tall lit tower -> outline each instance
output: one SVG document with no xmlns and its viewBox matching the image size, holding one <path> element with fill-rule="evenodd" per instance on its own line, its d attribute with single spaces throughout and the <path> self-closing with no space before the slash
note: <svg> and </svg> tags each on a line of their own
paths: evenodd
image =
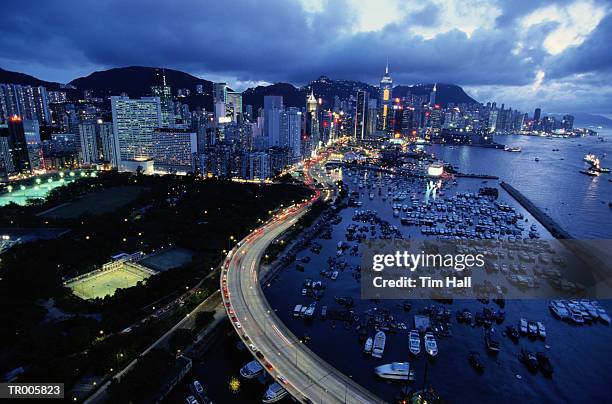
<svg viewBox="0 0 612 404">
<path fill-rule="evenodd" d="M 437 84 L 435 82 L 431 93 L 430 94 L 429 102 L 429 106 L 433 108 L 436 102 Z"/>
<path fill-rule="evenodd" d="M 311 144 L 314 150 L 318 147 L 320 138 L 319 129 L 318 104 L 317 100 L 314 95 L 312 89 L 310 94 L 307 99 L 307 126 L 307 133 L 310 138 Z"/>
<path fill-rule="evenodd" d="M 379 119 L 379 124 L 378 126 L 380 130 L 387 131 L 391 130 L 389 123 L 391 115 L 392 105 L 392 90 L 393 82 L 389 74 L 389 70 L 388 61 L 387 62 L 385 72 L 381 80 L 380 85 Z"/>
</svg>

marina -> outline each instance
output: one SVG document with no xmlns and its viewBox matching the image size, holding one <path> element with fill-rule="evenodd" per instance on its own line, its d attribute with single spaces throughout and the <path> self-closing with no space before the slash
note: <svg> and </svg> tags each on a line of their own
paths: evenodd
<svg viewBox="0 0 612 404">
<path fill-rule="evenodd" d="M 520 301 L 507 300 L 457 301 L 434 305 L 426 301 L 366 301 L 359 299 L 359 252 L 361 240 L 433 237 L 466 238 L 497 240 L 535 240 L 553 238 L 550 229 L 509 192 L 489 179 L 458 177 L 438 187 L 435 179 L 432 187 L 426 178 L 392 177 L 386 172 L 367 173 L 351 167 L 338 171 L 332 169 L 329 174 L 343 180 L 349 189 L 346 201 L 350 206 L 336 213 L 336 218 L 322 228 L 307 248 L 297 255 L 305 272 L 295 271 L 293 264 L 281 271 L 265 290 L 271 305 L 296 336 L 308 336 L 310 348 L 374 393 L 390 401 L 399 393 L 400 387 L 359 369 L 365 365 L 370 369 L 390 364 L 410 362 L 410 368 L 418 375 L 424 374 L 425 360 L 432 356 L 420 354 L 426 331 L 433 334 L 438 352 L 427 370 L 428 383 L 442 396 L 451 396 L 463 390 L 464 378 L 456 376 L 456 363 L 462 363 L 480 373 L 484 381 L 465 396 L 467 400 L 488 394 L 487 385 L 495 385 L 502 394 L 527 389 L 562 399 L 570 399 L 572 392 L 598 380 L 603 387 L 606 369 L 612 371 L 608 364 L 587 370 L 593 373 L 589 380 L 574 377 L 573 367 L 585 368 L 587 363 L 575 364 L 571 357 L 578 355 L 588 358 L 592 350 L 562 342 L 574 338 L 584 338 L 604 352 L 611 352 L 604 342 L 609 330 L 602 319 L 591 323 L 587 330 L 570 321 L 553 321 L 557 316 L 548 307 L 549 301 L 538 300 Z M 325 293 L 315 302 L 326 307 L 326 316 L 314 316 L 310 322 L 293 320 L 285 314 L 288 308 L 281 292 L 295 289 L 295 296 L 301 295 L 304 280 L 308 279 L 327 279 Z M 536 352 L 547 350 L 546 355 L 555 370 L 555 380 L 563 380 L 561 388 L 541 385 L 538 380 L 532 380 L 519 358 L 520 348 Z M 374 347 L 374 338 L 380 330 L 385 334 L 384 349 L 379 358 L 370 353 L 369 346 Z M 324 342 L 331 336 L 342 348 L 342 356 Z M 528 147 L 521 153 L 504 153 L 499 150 L 486 151 L 509 156 L 529 155 Z M 515 275 L 516 282 L 530 282 L 519 273 Z M 497 381 L 508 378 L 514 381 L 500 387 Z M 596 399 L 603 390 L 591 390 L 590 397 Z M 520 332 L 520 318 L 525 318 L 525 333 Z M 500 265 L 498 269 L 512 275 L 511 268 Z M 487 172 L 481 169 L 459 167 L 464 171 Z M 535 324 L 535 334 L 529 335 L 529 322 Z M 609 312 L 608 302 L 600 301 L 599 305 Z M 311 257 L 306 265 L 300 260 L 305 256 Z M 557 223 L 559 235 L 564 229 Z M 417 380 L 413 387 L 421 387 Z"/>
</svg>

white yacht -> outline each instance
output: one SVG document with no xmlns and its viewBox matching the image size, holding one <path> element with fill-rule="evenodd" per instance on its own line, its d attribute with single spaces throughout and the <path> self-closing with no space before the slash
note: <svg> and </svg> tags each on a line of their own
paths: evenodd
<svg viewBox="0 0 612 404">
<path fill-rule="evenodd" d="M 266 391 L 262 400 L 263 403 L 270 403 L 277 402 L 289 394 L 278 382 L 275 382 L 270 385 Z"/>
<path fill-rule="evenodd" d="M 411 353 L 417 356 L 420 352 L 421 348 L 420 344 L 421 344 L 419 331 L 415 330 L 412 330 L 409 335 L 409 348 Z"/>
<path fill-rule="evenodd" d="M 429 332 L 427 333 L 426 333 L 424 338 L 425 344 L 425 349 L 428 354 L 432 356 L 436 356 L 438 353 L 437 343 L 433 334 L 433 333 Z"/>
<path fill-rule="evenodd" d="M 240 369 L 240 375 L 244 377 L 244 378 L 251 379 L 256 377 L 262 373 L 263 372 L 263 368 L 261 364 L 256 360 L 254 360 L 248 363 Z"/>
<path fill-rule="evenodd" d="M 377 332 L 374 338 L 372 353 L 372 356 L 378 358 L 382 358 L 382 356 L 384 352 L 385 347 L 386 337 L 385 333 L 382 331 L 378 331 L 380 332 Z"/>
<path fill-rule="evenodd" d="M 387 379 L 404 380 L 415 380 L 415 375 L 414 370 L 411 370 L 408 362 L 392 362 L 394 363 L 382 365 L 375 368 L 375 372 L 379 377 Z"/>
<path fill-rule="evenodd" d="M 539 337 L 540 337 L 544 339 L 546 338 L 546 329 L 543 323 L 541 322 L 537 322 L 537 328 Z"/>
<path fill-rule="evenodd" d="M 373 339 L 372 337 L 368 337 L 365 343 L 364 348 L 364 353 L 369 354 L 372 352 L 373 344 Z"/>
</svg>

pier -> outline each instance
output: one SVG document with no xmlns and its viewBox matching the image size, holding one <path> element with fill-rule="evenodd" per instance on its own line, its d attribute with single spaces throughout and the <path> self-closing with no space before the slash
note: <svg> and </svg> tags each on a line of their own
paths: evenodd
<svg viewBox="0 0 612 404">
<path fill-rule="evenodd" d="M 491 175 L 481 174 L 461 173 L 455 173 L 456 177 L 463 178 L 483 179 L 492 180 L 497 180 L 500 178 L 499 177 Z"/>
<path fill-rule="evenodd" d="M 554 238 L 559 239 L 572 239 L 575 238 L 568 233 L 549 216 L 541 210 L 525 196 L 509 184 L 502 181 L 499 185 L 519 202 L 525 209 L 549 231 Z"/>
</svg>

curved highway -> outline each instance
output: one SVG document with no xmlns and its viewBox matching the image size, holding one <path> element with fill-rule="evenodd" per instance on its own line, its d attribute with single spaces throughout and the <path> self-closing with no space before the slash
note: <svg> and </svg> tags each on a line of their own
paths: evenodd
<svg viewBox="0 0 612 404">
<path fill-rule="evenodd" d="M 276 380 L 297 400 L 304 403 L 375 403 L 383 401 L 371 393 L 316 355 L 286 327 L 270 307 L 261 288 L 258 273 L 260 261 L 270 243 L 293 225 L 307 211 L 311 204 L 321 196 L 321 192 L 317 190 L 313 198 L 298 205 L 292 206 L 277 214 L 267 223 L 239 242 L 224 261 L 221 279 L 222 296 L 227 313 L 240 338 L 272 376 Z"/>
</svg>

